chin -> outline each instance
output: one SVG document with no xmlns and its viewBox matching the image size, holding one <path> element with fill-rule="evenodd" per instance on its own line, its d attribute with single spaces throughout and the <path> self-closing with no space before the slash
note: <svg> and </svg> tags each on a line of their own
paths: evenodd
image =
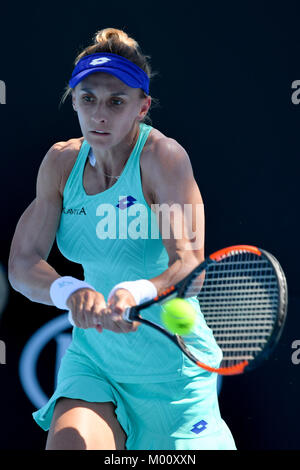
<svg viewBox="0 0 300 470">
<path fill-rule="evenodd" d="M 96 148 L 104 148 L 111 147 L 113 144 L 112 134 L 103 135 L 99 134 L 99 135 L 89 133 L 86 133 L 84 137 L 90 144 L 91 145 Z"/>
</svg>

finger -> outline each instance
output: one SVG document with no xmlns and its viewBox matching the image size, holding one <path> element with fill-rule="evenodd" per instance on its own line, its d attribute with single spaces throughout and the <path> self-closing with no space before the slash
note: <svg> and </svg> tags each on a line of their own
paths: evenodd
<svg viewBox="0 0 300 470">
<path fill-rule="evenodd" d="M 95 326 L 100 325 L 101 327 L 101 309 L 106 306 L 105 300 L 102 294 L 87 290 L 87 291 L 83 292 L 81 297 L 82 301 L 82 306 L 84 322 L 85 328 L 95 328 Z M 101 329 L 99 327 L 99 332 Z"/>
<path fill-rule="evenodd" d="M 81 328 L 81 324 L 80 319 L 78 315 L 78 310 L 77 305 L 73 298 L 72 299 L 69 303 L 69 306 L 73 321 L 76 327 Z"/>
<path fill-rule="evenodd" d="M 80 322 L 82 330 L 83 329 L 87 329 L 93 327 L 94 327 L 94 325 L 91 319 L 92 314 L 91 313 L 85 306 L 84 303 L 82 303 L 78 306 L 77 313 L 77 317 L 79 322 Z"/>
<path fill-rule="evenodd" d="M 99 333 L 102 333 L 103 329 L 103 325 L 101 320 L 99 319 L 102 318 L 98 315 L 94 317 L 93 318 L 93 325 L 92 327 L 96 329 Z"/>
<path fill-rule="evenodd" d="M 93 306 L 92 313 L 92 326 L 98 330 L 96 331 L 102 332 L 103 330 L 104 315 L 107 308 L 105 301 L 103 296 L 103 299 L 101 299 L 95 302 Z"/>
<path fill-rule="evenodd" d="M 108 298 L 107 303 L 108 306 L 112 306 L 111 305 L 116 303 L 120 296 L 120 295 L 128 293 L 129 295 L 129 291 L 127 289 L 121 288 L 119 289 L 117 289 L 112 296 Z"/>
<path fill-rule="evenodd" d="M 116 322 L 117 318 L 117 316 L 113 316 L 112 310 L 107 307 L 101 310 L 101 326 L 105 329 L 112 330 L 110 331 L 116 332 L 120 332 L 120 330 Z"/>
<path fill-rule="evenodd" d="M 127 322 L 123 317 L 123 310 L 122 313 L 117 315 L 115 314 L 112 315 L 112 318 L 115 324 L 119 331 L 119 332 L 126 333 L 132 332 L 136 331 L 139 325 L 139 323 L 135 322 Z"/>
<path fill-rule="evenodd" d="M 123 315 L 125 311 L 126 308 L 131 306 L 135 304 L 131 301 L 132 299 L 126 294 L 116 298 L 114 301 L 110 306 L 113 316 L 118 317 Z"/>
<path fill-rule="evenodd" d="M 69 298 L 67 304 L 71 312 L 72 318 L 75 325 L 79 328 L 85 328 L 85 319 L 83 315 L 81 298 L 78 294 L 78 292 L 74 292 Z"/>
<path fill-rule="evenodd" d="M 98 324 L 95 326 L 95 329 L 100 333 L 102 333 L 103 329 L 102 325 Z"/>
<path fill-rule="evenodd" d="M 107 304 L 108 306 L 113 307 L 117 307 L 122 309 L 127 305 L 131 305 L 131 306 L 136 304 L 135 300 L 133 296 L 127 289 L 122 288 L 117 290 L 116 290 L 113 296 L 108 299 Z"/>
<path fill-rule="evenodd" d="M 79 316 L 78 318 L 78 314 L 77 314 L 73 311 L 71 312 L 73 321 L 76 327 L 81 328 L 82 328 L 82 321 L 81 323 Z"/>
<path fill-rule="evenodd" d="M 111 314 L 112 319 L 115 323 L 118 328 L 119 332 L 123 332 L 124 333 L 136 331 L 139 325 L 139 322 L 127 322 L 123 317 L 124 313 L 127 308 L 132 306 L 136 304 L 135 300 L 130 292 L 126 289 L 118 289 L 115 294 L 111 299 L 110 309 L 112 310 L 112 316 Z"/>
<path fill-rule="evenodd" d="M 80 313 L 82 323 L 82 327 L 83 329 L 87 329 L 91 327 L 91 322 L 89 316 L 89 312 L 84 308 L 83 307 Z"/>
<path fill-rule="evenodd" d="M 116 322 L 122 332 L 131 332 L 136 331 L 139 325 L 139 323 L 135 321 L 136 322 L 129 322 L 125 320 L 124 320 L 123 316 L 126 309 L 131 306 L 124 300 L 126 299 L 120 299 L 113 307 L 112 319 Z"/>
<path fill-rule="evenodd" d="M 86 329 L 89 328 L 94 328 L 95 326 L 94 312 L 96 308 L 96 304 L 97 300 L 95 298 L 94 292 L 92 291 L 85 291 L 81 297 L 82 301 L 81 308 L 82 312 L 82 316 L 84 320 L 84 324 Z"/>
<path fill-rule="evenodd" d="M 113 313 L 110 307 L 107 307 L 101 310 L 101 324 L 102 328 L 107 329 L 116 333 L 120 333 L 125 332 L 123 327 L 120 325 L 121 315 L 119 314 L 113 314 Z"/>
</svg>

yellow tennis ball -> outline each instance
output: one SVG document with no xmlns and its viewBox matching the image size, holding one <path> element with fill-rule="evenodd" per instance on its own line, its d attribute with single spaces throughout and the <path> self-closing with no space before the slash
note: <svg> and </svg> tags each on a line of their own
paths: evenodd
<svg viewBox="0 0 300 470">
<path fill-rule="evenodd" d="M 197 312 L 190 303 L 183 299 L 179 298 L 175 298 L 163 304 L 162 309 L 161 318 L 164 325 L 170 332 L 181 335 L 186 335 L 190 333 L 194 325 L 196 320 Z"/>
</svg>

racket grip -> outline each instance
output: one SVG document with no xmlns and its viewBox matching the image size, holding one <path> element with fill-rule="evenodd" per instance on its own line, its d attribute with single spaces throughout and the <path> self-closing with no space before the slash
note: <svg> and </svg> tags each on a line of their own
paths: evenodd
<svg viewBox="0 0 300 470">
<path fill-rule="evenodd" d="M 132 321 L 129 317 L 131 307 L 127 307 L 124 312 L 123 315 L 123 319 L 128 322 L 131 323 L 132 323 Z"/>
</svg>

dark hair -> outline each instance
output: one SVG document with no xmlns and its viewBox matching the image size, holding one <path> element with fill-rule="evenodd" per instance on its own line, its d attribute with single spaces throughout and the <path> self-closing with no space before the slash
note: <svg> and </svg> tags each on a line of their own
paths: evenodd
<svg viewBox="0 0 300 470">
<path fill-rule="evenodd" d="M 127 33 L 121 30 L 113 28 L 107 28 L 99 31 L 95 34 L 93 39 L 94 41 L 92 45 L 88 46 L 81 52 L 77 56 L 74 62 L 74 66 L 84 57 L 91 54 L 103 52 L 112 53 L 119 55 L 129 60 L 138 66 L 147 74 L 150 80 L 155 75 L 152 71 L 149 59 L 151 57 L 143 54 L 138 43 L 132 38 L 127 35 Z M 60 102 L 64 103 L 66 99 L 71 93 L 72 89 L 68 84 Z M 150 115 L 146 115 L 143 121 L 151 123 Z M 147 97 L 147 95 L 141 88 L 141 98 Z M 158 100 L 152 98 L 153 104 L 158 104 Z"/>
</svg>

